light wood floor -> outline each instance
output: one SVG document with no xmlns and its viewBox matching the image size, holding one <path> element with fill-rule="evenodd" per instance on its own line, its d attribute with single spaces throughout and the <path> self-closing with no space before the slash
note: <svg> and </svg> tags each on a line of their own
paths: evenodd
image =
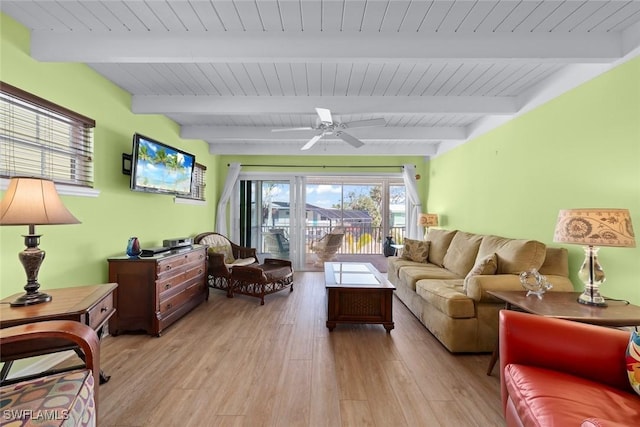
<svg viewBox="0 0 640 427">
<path fill-rule="evenodd" d="M 112 379 L 100 387 L 100 426 L 394 426 L 504 426 L 500 411 L 499 380 L 495 372 L 491 378 L 485 374 L 490 355 L 451 355 L 412 315 L 398 299 L 394 298 L 395 329 L 388 335 L 380 325 L 339 325 L 330 333 L 326 327 L 326 299 L 322 272 L 296 273 L 294 293 L 286 291 L 267 296 L 265 306 L 259 306 L 259 299 L 241 296 L 228 300 L 221 291 L 211 290 L 210 299 L 172 326 L 160 338 L 141 335 L 122 335 L 104 339 L 101 350 L 101 366 Z"/>
</svg>

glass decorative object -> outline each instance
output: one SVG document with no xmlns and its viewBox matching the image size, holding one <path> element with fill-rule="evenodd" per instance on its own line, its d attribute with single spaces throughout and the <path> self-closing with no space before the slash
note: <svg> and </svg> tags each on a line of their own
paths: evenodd
<svg viewBox="0 0 640 427">
<path fill-rule="evenodd" d="M 133 237 L 129 238 L 126 250 L 126 254 L 130 257 L 133 258 L 137 258 L 142 252 L 139 241 L 137 237 Z"/>
<path fill-rule="evenodd" d="M 523 287 L 528 291 L 526 296 L 532 295 L 536 295 L 540 299 L 542 299 L 543 294 L 547 291 L 553 287 L 547 280 L 545 276 L 540 274 L 535 268 L 530 271 L 525 271 L 520 274 L 520 281 Z"/>
</svg>

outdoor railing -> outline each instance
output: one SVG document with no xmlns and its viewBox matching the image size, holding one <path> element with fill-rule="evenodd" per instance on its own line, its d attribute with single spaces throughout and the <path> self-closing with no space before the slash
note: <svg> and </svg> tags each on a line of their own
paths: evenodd
<svg viewBox="0 0 640 427">
<path fill-rule="evenodd" d="M 338 253 L 347 254 L 383 254 L 383 246 L 388 235 L 392 235 L 394 243 L 401 243 L 404 238 L 404 227 L 392 227 L 389 234 L 383 234 L 381 227 L 373 227 L 369 225 L 352 225 L 343 227 L 345 231 L 345 236 L 343 240 L 342 245 Z M 310 253 L 310 245 L 332 231 L 337 226 L 306 226 L 305 235 L 305 244 L 306 252 Z M 289 235 L 289 226 L 278 226 L 277 229 L 282 230 L 287 239 Z M 269 227 L 264 227 L 262 232 L 268 232 L 273 229 Z M 265 247 L 262 251 L 266 252 Z"/>
</svg>

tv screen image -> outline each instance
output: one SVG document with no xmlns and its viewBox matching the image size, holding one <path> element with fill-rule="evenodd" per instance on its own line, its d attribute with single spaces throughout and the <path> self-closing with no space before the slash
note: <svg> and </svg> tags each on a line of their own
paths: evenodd
<svg viewBox="0 0 640 427">
<path fill-rule="evenodd" d="M 195 162 L 195 156 L 155 140 L 139 134 L 135 134 L 133 141 L 132 167 L 131 176 L 131 186 L 132 190 L 185 195 L 191 194 L 192 175 Z"/>
</svg>

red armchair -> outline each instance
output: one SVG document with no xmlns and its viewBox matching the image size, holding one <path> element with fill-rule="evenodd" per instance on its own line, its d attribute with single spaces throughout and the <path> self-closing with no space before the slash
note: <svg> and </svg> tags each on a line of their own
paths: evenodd
<svg viewBox="0 0 640 427">
<path fill-rule="evenodd" d="M 502 403 L 507 426 L 623 426 L 638 425 L 640 418 L 640 398 L 629 385 L 626 368 L 625 353 L 630 334 L 625 331 L 512 311 L 502 310 L 500 314 L 500 362 Z"/>
</svg>

